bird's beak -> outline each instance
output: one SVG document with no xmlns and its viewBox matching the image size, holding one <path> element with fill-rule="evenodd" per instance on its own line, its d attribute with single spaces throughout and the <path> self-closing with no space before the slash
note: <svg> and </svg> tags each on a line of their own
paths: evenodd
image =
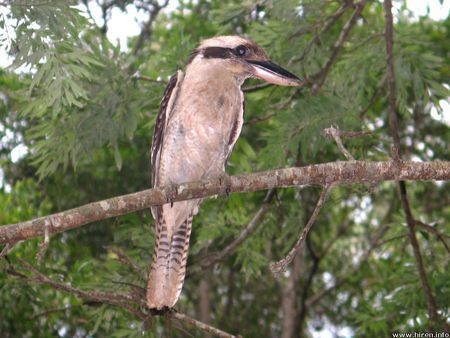
<svg viewBox="0 0 450 338">
<path fill-rule="evenodd" d="M 281 67 L 269 61 L 265 61 L 247 60 L 248 63 L 253 66 L 252 74 L 256 77 L 261 79 L 269 83 L 285 86 L 300 86 L 304 85 L 305 81 Z"/>
</svg>

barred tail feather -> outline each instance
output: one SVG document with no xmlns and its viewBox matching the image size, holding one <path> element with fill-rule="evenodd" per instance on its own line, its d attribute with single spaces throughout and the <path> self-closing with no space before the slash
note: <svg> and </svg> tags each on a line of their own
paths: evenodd
<svg viewBox="0 0 450 338">
<path fill-rule="evenodd" d="M 147 304 L 149 308 L 161 309 L 167 307 L 173 307 L 178 299 L 185 279 L 190 235 L 192 227 L 192 214 L 179 226 L 175 227 L 175 230 L 169 239 L 167 228 L 163 216 L 158 220 L 155 247 L 152 264 L 150 269 L 147 288 Z"/>
</svg>

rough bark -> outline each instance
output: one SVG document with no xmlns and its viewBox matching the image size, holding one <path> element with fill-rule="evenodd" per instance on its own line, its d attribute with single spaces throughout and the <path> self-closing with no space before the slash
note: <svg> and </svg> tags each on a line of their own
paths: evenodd
<svg viewBox="0 0 450 338">
<path fill-rule="evenodd" d="M 206 324 L 211 324 L 211 319 L 210 315 L 211 313 L 210 290 L 210 283 L 206 275 L 200 282 L 198 290 L 200 299 L 199 304 L 200 321 Z M 205 333 L 203 337 L 206 338 L 211 338 L 211 334 Z"/>
<path fill-rule="evenodd" d="M 264 190 L 279 187 L 287 187 L 305 185 L 336 185 L 360 183 L 373 183 L 391 180 L 409 180 L 413 181 L 434 180 L 450 180 L 450 162 L 446 161 L 423 162 L 395 161 L 374 162 L 366 161 L 349 161 L 347 162 L 334 162 L 314 165 L 273 170 L 263 172 L 233 176 L 226 178 L 212 178 L 197 182 L 192 182 L 169 187 L 150 189 L 139 192 L 92 203 L 48 216 L 10 225 L 0 226 L 0 244 L 10 243 L 42 236 L 47 229 L 49 235 L 65 231 L 96 221 L 118 216 L 148 208 L 153 205 L 157 205 L 190 199 L 201 198 L 216 195 L 225 195 L 235 192 L 246 192 Z"/>
<path fill-rule="evenodd" d="M 386 59 L 387 69 L 388 107 L 389 127 L 397 153 L 397 156 L 400 160 L 402 153 L 398 119 L 396 109 L 396 90 L 395 79 L 394 56 L 394 42 L 393 35 L 394 30 L 392 10 L 392 0 L 384 0 L 385 24 Z M 430 285 L 428 279 L 418 241 L 415 232 L 415 219 L 408 199 L 407 188 L 404 180 L 399 180 L 399 195 L 402 207 L 405 214 L 406 222 L 408 226 L 410 242 L 413 250 L 420 279 L 422 287 L 427 303 L 428 314 L 434 322 L 440 321 L 437 309 L 437 304 Z M 429 329 L 434 329 L 431 325 Z"/>
<path fill-rule="evenodd" d="M 282 317 L 282 338 L 290 338 L 295 337 L 296 318 L 297 308 L 297 288 L 301 271 L 301 262 L 303 257 L 299 254 L 300 255 L 295 256 L 293 260 L 292 268 L 286 282 L 286 284 L 281 287 L 281 293 L 282 301 L 281 299 Z"/>
</svg>

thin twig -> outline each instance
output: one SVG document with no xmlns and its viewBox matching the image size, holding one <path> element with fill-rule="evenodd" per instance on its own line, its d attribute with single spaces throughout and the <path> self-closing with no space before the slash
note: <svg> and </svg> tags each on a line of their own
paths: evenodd
<svg viewBox="0 0 450 338">
<path fill-rule="evenodd" d="M 268 87 L 272 86 L 272 84 L 265 82 L 263 83 L 251 86 L 247 86 L 242 88 L 242 91 L 246 93 L 254 92 Z"/>
<path fill-rule="evenodd" d="M 1 252 L 0 253 L 0 259 L 1 259 L 7 255 L 12 249 L 15 243 L 6 243 Z"/>
<path fill-rule="evenodd" d="M 44 274 L 27 262 L 18 258 L 22 266 L 31 273 L 31 277 L 15 271 L 14 268 L 7 270 L 10 274 L 25 280 L 32 281 L 42 284 L 48 285 L 58 291 L 63 291 L 89 301 L 116 306 L 126 310 L 134 315 L 145 323 L 149 321 L 154 314 L 150 316 L 142 311 L 145 306 L 145 298 L 135 296 L 131 294 L 123 294 L 99 291 L 85 291 L 53 280 Z M 232 335 L 209 325 L 194 319 L 182 313 L 171 311 L 167 313 L 161 313 L 160 315 L 166 315 L 170 318 L 174 318 L 194 326 L 203 331 L 209 333 L 216 335 L 217 337 L 236 338 L 241 337 Z M 36 316 L 48 314 L 48 313 L 53 312 L 49 310 Z M 64 309 L 57 309 L 53 311 L 63 310 Z"/>
<path fill-rule="evenodd" d="M 388 243 L 399 239 L 404 238 L 410 235 L 407 233 L 403 233 L 398 235 L 385 239 L 387 240 L 382 241 L 377 244 L 377 248 L 383 246 Z"/>
<path fill-rule="evenodd" d="M 196 327 L 197 328 L 207 333 L 209 333 L 221 338 L 237 338 L 241 336 L 236 336 L 223 331 L 190 317 L 185 314 L 173 311 L 174 312 L 169 312 L 167 315 L 172 318 L 177 319 L 184 322 Z"/>
<path fill-rule="evenodd" d="M 270 269 L 276 278 L 277 277 L 286 270 L 287 265 L 291 262 L 302 245 L 311 228 L 315 222 L 320 211 L 325 201 L 332 186 L 327 184 L 322 190 L 322 191 L 312 214 L 296 243 L 287 255 L 287 256 L 277 262 L 272 262 L 270 265 Z"/>
<path fill-rule="evenodd" d="M 21 262 L 22 266 L 32 274 L 32 277 L 26 277 L 19 273 L 10 273 L 16 276 L 40 283 L 48 285 L 56 290 L 63 291 L 84 299 L 91 300 L 123 308 L 133 314 L 142 319 L 146 317 L 139 309 L 135 308 L 132 304 L 140 305 L 145 304 L 142 299 L 138 299 L 130 294 L 123 294 L 99 291 L 85 291 L 71 286 L 67 284 L 61 283 L 53 280 L 42 273 L 30 264 L 22 259 L 16 258 Z M 12 270 L 7 272 L 13 272 Z"/>
<path fill-rule="evenodd" d="M 35 315 L 30 318 L 32 319 L 36 319 L 42 316 L 47 316 L 54 313 L 61 312 L 67 310 L 71 308 L 80 307 L 88 304 L 84 303 L 80 303 L 82 304 L 74 304 L 67 306 L 56 308 L 46 310 Z M 92 302 L 95 304 L 97 304 L 97 302 Z"/>
<path fill-rule="evenodd" d="M 57 282 L 45 275 L 36 268 L 29 263 L 24 260 L 20 258 L 16 258 L 21 263 L 24 268 L 32 273 L 32 279 L 51 286 L 57 289 L 63 290 L 76 295 L 82 298 L 88 298 L 99 301 L 110 300 L 118 302 L 141 302 L 128 294 L 123 294 L 107 292 L 93 291 L 84 291 L 67 284 Z"/>
<path fill-rule="evenodd" d="M 40 264 L 48 248 L 49 244 L 49 239 L 50 239 L 48 227 L 46 227 L 44 231 L 44 240 L 40 245 L 40 249 L 38 253 L 36 255 L 36 260 L 38 264 Z"/>
<path fill-rule="evenodd" d="M 401 152 L 398 120 L 396 110 L 396 99 L 395 76 L 393 48 L 394 41 L 393 38 L 393 27 L 392 4 L 391 0 L 384 0 L 385 24 L 386 55 L 387 73 L 388 101 L 389 126 L 393 139 L 394 145 L 397 149 L 399 158 L 401 158 Z M 415 232 L 415 220 L 408 199 L 406 185 L 404 181 L 399 181 L 399 191 L 402 208 L 405 214 L 409 232 L 410 241 L 415 257 L 421 283 L 426 298 L 428 313 L 431 319 L 435 322 L 440 320 L 437 310 L 437 304 L 432 292 L 428 279 L 418 241 Z"/>
<path fill-rule="evenodd" d="M 86 12 L 91 20 L 93 24 L 94 23 L 95 25 L 95 20 L 91 10 L 90 9 L 89 5 L 88 0 L 82 0 L 81 2 L 84 4 Z"/>
<path fill-rule="evenodd" d="M 146 8 L 148 11 L 148 19 L 142 26 L 141 31 L 138 37 L 138 39 L 132 51 L 132 55 L 138 55 L 145 43 L 151 38 L 153 34 L 153 30 L 152 26 L 158 16 L 158 15 L 163 8 L 167 7 L 169 0 L 166 0 L 160 5 L 157 0 L 150 2 L 151 8 Z"/>
<path fill-rule="evenodd" d="M 322 252 L 318 255 L 321 260 L 324 257 L 330 252 L 334 245 L 338 243 L 338 239 L 345 233 L 350 226 L 350 221 L 348 218 L 346 221 L 339 226 L 336 233 L 334 237 L 328 240 L 323 246 Z"/>
<path fill-rule="evenodd" d="M 340 151 L 343 153 L 347 160 L 351 161 L 355 160 L 353 156 L 351 154 L 344 146 L 341 139 L 340 135 L 340 131 L 332 126 L 332 127 L 324 129 L 323 131 L 325 135 L 326 136 L 334 138 L 335 141 Z"/>
<path fill-rule="evenodd" d="M 310 51 L 313 45 L 319 40 L 321 35 L 330 29 L 339 19 L 347 10 L 351 6 L 350 2 L 345 2 L 338 10 L 327 19 L 324 25 L 321 25 L 322 28 L 320 30 L 311 40 L 303 51 L 300 57 L 292 59 L 288 62 L 288 66 L 292 63 L 297 62 L 303 60 Z M 293 37 L 297 34 L 293 33 L 289 38 Z"/>
<path fill-rule="evenodd" d="M 374 132 L 370 131 L 346 131 L 338 130 L 339 136 L 342 138 L 352 138 L 369 136 L 373 136 L 374 134 Z"/>
<path fill-rule="evenodd" d="M 108 249 L 112 251 L 115 255 L 116 254 L 119 261 L 130 268 L 133 271 L 143 280 L 147 280 L 147 277 L 145 272 L 130 258 L 123 253 L 120 249 L 110 246 L 108 246 Z"/>
<path fill-rule="evenodd" d="M 247 125 L 253 125 L 260 122 L 266 121 L 270 119 L 276 115 L 276 112 L 273 112 L 261 117 L 257 116 L 248 121 L 243 124 Z"/>
<path fill-rule="evenodd" d="M 151 78 L 146 76 L 140 75 L 138 73 L 134 73 L 136 74 L 132 75 L 132 79 L 145 81 L 155 83 L 162 85 L 167 85 L 168 83 L 167 81 L 155 79 Z"/>
<path fill-rule="evenodd" d="M 368 0 L 362 0 L 357 4 L 355 4 L 356 9 L 350 18 L 346 23 L 343 28 L 337 40 L 334 45 L 330 56 L 322 69 L 313 77 L 317 79 L 313 86 L 311 90 L 311 95 L 316 95 L 322 86 L 329 71 L 332 65 L 335 61 L 344 43 L 347 38 L 350 31 L 360 16 L 362 11 L 366 4 Z"/>
<path fill-rule="evenodd" d="M 429 232 L 435 235 L 442 243 L 446 249 L 449 254 L 450 254 L 450 249 L 447 243 L 446 238 L 449 238 L 450 236 L 448 236 L 442 233 L 438 230 L 432 226 L 424 223 L 420 221 L 416 220 L 415 221 L 415 225 L 416 225 Z"/>
<path fill-rule="evenodd" d="M 365 107 L 359 114 L 360 116 L 364 116 L 367 112 L 378 99 L 379 98 L 380 98 L 382 94 L 386 84 L 386 77 L 385 77 L 380 81 L 380 85 L 377 86 L 374 93 L 373 94 L 369 100 L 369 101 Z"/>
<path fill-rule="evenodd" d="M 116 284 L 121 286 L 125 286 L 129 288 L 130 290 L 130 296 L 131 294 L 133 298 L 138 299 L 144 299 L 145 297 L 146 292 L 146 288 L 142 287 L 142 286 L 127 282 L 122 281 L 112 280 L 111 283 Z"/>
<path fill-rule="evenodd" d="M 259 209 L 252 219 L 244 228 L 240 234 L 229 244 L 225 248 L 219 252 L 209 254 L 198 262 L 192 268 L 188 269 L 188 276 L 198 273 L 218 262 L 222 260 L 227 256 L 234 252 L 239 245 L 240 245 L 254 232 L 261 220 L 270 208 L 270 204 L 276 192 L 276 189 L 270 189 L 267 193 Z"/>
<path fill-rule="evenodd" d="M 348 281 L 362 266 L 370 257 L 374 249 L 378 247 L 378 243 L 382 237 L 386 234 L 389 229 L 389 225 L 382 225 L 379 229 L 373 236 L 370 242 L 369 248 L 364 254 L 361 258 L 358 263 L 355 267 L 351 269 L 350 273 L 342 277 L 338 277 L 333 285 L 329 287 L 323 289 L 307 299 L 305 302 L 305 307 L 307 308 L 311 307 L 315 304 L 326 295 L 339 287 Z"/>
</svg>

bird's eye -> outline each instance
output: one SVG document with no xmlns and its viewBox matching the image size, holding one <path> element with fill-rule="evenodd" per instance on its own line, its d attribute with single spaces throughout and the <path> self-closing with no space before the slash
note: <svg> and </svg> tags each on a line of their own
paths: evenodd
<svg viewBox="0 0 450 338">
<path fill-rule="evenodd" d="M 245 56 L 247 54 L 248 50 L 246 46 L 242 45 L 239 45 L 241 46 L 236 47 L 236 54 L 241 57 Z"/>
</svg>

